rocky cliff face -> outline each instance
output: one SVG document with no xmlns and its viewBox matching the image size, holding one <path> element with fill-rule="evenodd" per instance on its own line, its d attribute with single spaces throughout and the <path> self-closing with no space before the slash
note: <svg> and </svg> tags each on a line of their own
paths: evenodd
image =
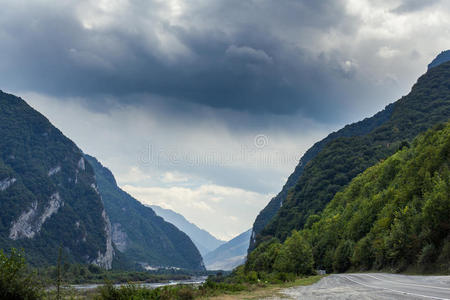
<svg viewBox="0 0 450 300">
<path fill-rule="evenodd" d="M 39 214 L 38 209 L 38 202 L 34 201 L 31 205 L 30 209 L 22 213 L 17 220 L 13 222 L 10 230 L 9 237 L 14 240 L 22 238 L 32 238 L 41 231 L 42 226 L 48 218 L 58 211 L 59 207 L 63 204 L 62 200 L 58 192 L 57 192 L 50 196 L 50 199 L 41 214 Z"/>
<path fill-rule="evenodd" d="M 104 221 L 105 225 L 104 229 L 106 236 L 106 249 L 104 253 L 101 253 L 99 250 L 97 257 L 93 263 L 97 265 L 106 269 L 111 269 L 113 260 L 114 252 L 112 238 L 112 230 L 110 221 L 107 215 L 105 210 L 103 210 L 102 213 L 102 217 Z"/>
<path fill-rule="evenodd" d="M 7 250 L 12 247 L 24 248 L 29 260 L 36 265 L 56 263 L 59 248 L 62 248 L 69 261 L 83 263 L 93 263 L 108 269 L 111 268 L 114 254 L 111 226 L 100 196 L 96 190 L 96 183 L 92 167 L 85 161 L 82 151 L 56 128 L 43 116 L 29 106 L 21 99 L 0 91 L 0 164 L 0 248 Z"/>
</svg>

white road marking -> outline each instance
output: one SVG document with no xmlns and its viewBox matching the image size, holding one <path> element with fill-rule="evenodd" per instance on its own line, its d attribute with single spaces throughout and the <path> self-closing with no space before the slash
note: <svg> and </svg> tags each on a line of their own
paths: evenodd
<svg viewBox="0 0 450 300">
<path fill-rule="evenodd" d="M 373 286 L 362 283 L 354 280 L 346 276 L 342 276 L 348 280 L 360 285 L 375 289 L 379 289 L 391 291 L 397 293 L 415 296 L 431 299 L 442 300 L 450 300 L 449 298 L 443 298 L 430 296 L 418 294 L 407 292 L 397 290 L 386 288 Z"/>
<path fill-rule="evenodd" d="M 366 274 L 360 274 L 363 275 L 368 276 L 370 277 L 378 280 L 381 281 L 393 282 L 397 284 L 408 285 L 414 286 L 423 287 L 429 288 L 436 289 L 450 290 L 450 288 L 441 287 L 431 286 L 408 283 L 405 283 L 397 281 L 394 280 L 390 281 L 386 279 L 378 278 L 372 275 Z"/>
</svg>

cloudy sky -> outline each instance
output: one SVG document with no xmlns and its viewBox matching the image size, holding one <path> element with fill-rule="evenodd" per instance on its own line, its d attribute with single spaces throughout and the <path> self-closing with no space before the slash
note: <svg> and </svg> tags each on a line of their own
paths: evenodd
<svg viewBox="0 0 450 300">
<path fill-rule="evenodd" d="M 160 205 L 183 214 L 191 221 L 222 239 L 228 239 L 250 228 L 259 210 L 279 191 L 303 152 L 315 142 L 344 125 L 371 115 L 408 92 L 417 77 L 426 71 L 426 66 L 440 51 L 450 48 L 450 0 L 322 0 L 184 0 L 64 0 L 60 1 L 0 0 L 0 90 L 20 95 L 48 118 L 87 153 L 95 156 L 114 173 L 121 187 L 144 203 Z"/>
</svg>

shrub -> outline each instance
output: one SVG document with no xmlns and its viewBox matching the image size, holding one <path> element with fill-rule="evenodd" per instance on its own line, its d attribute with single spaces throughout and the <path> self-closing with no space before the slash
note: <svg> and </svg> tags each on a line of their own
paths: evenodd
<svg viewBox="0 0 450 300">
<path fill-rule="evenodd" d="M 448 238 L 447 238 L 442 249 L 440 254 L 437 260 L 439 266 L 442 271 L 446 273 L 450 273 L 450 239 Z"/>
<path fill-rule="evenodd" d="M 433 262 L 434 262 L 436 255 L 436 249 L 434 245 L 432 244 L 428 244 L 424 246 L 422 250 L 418 260 L 418 264 L 423 266 L 424 265 L 430 264 Z"/>
</svg>

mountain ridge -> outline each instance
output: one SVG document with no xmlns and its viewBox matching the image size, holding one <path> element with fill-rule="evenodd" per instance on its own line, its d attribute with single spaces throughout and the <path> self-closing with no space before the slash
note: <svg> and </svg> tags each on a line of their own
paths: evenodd
<svg viewBox="0 0 450 300">
<path fill-rule="evenodd" d="M 407 271 L 450 273 L 450 122 L 438 124 L 413 140 L 411 144 L 405 143 L 391 156 L 370 167 L 356 177 L 342 190 L 337 193 L 317 218 L 299 231 L 294 231 L 287 240 L 281 244 L 276 237 L 261 243 L 249 256 L 244 268 L 247 271 L 312 273 L 313 267 L 333 272 L 380 270 L 387 269 L 397 272 Z"/>
<path fill-rule="evenodd" d="M 438 123 L 447 121 L 450 115 L 449 87 L 450 69 L 450 62 L 445 62 L 432 68 L 418 79 L 408 95 L 393 103 L 393 111 L 387 120 L 366 135 L 350 137 L 340 137 L 331 141 L 309 162 L 294 186 L 289 190 L 287 198 L 258 236 L 256 234 L 256 244 L 273 236 L 283 241 L 292 229 L 300 229 L 308 222 L 308 218 L 321 211 L 334 195 L 354 177 L 380 160 L 385 158 L 392 154 L 403 141 L 410 141 L 418 134 Z"/>
<path fill-rule="evenodd" d="M 249 252 L 253 249 L 255 245 L 257 236 L 275 215 L 287 196 L 289 191 L 296 183 L 299 178 L 302 174 L 305 167 L 323 148 L 328 143 L 340 137 L 349 137 L 358 135 L 362 135 L 369 132 L 389 118 L 395 105 L 389 104 L 384 109 L 373 116 L 360 121 L 345 126 L 341 129 L 328 135 L 327 137 L 320 141 L 315 143 L 311 148 L 309 148 L 301 158 L 293 173 L 289 176 L 287 181 L 280 192 L 273 198 L 269 202 L 264 209 L 260 212 L 256 218 L 252 228 L 251 241 L 250 239 Z"/>
<path fill-rule="evenodd" d="M 439 65 L 444 63 L 450 61 L 450 50 L 445 50 L 447 51 L 443 51 L 428 65 L 428 69 L 439 66 Z"/>
</svg>

